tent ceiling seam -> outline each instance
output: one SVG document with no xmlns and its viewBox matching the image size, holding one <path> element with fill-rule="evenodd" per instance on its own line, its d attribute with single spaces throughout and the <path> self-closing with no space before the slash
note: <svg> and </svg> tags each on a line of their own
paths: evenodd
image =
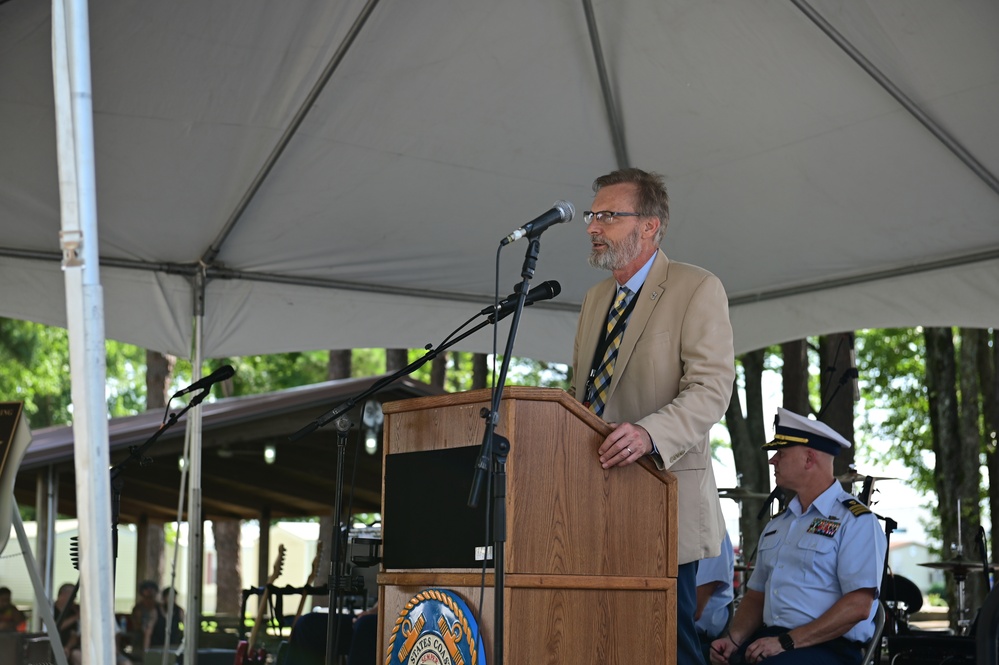
<svg viewBox="0 0 999 665">
<path fill-rule="evenodd" d="M 582 0 L 583 7 L 604 103 L 606 111 L 617 163 L 619 168 L 627 168 L 630 164 L 620 112 L 612 91 L 600 40 L 596 19 L 591 0 Z"/>
<path fill-rule="evenodd" d="M 806 16 L 900 104 L 963 163 L 997 194 L 999 194 L 999 180 L 967 149 L 907 95 L 887 76 L 883 73 L 817 11 L 805 0 L 791 0 Z"/>
<path fill-rule="evenodd" d="M 252 182 L 230 215 L 219 235 L 201 257 L 201 262 L 210 266 L 219 254 L 225 241 L 237 224 L 304 121 L 305 118 L 328 83 L 378 2 L 380 0 L 367 0 L 366 5 L 357 17 L 303 102 L 298 109 Z"/>
<path fill-rule="evenodd" d="M 980 252 L 958 255 L 929 262 L 864 273 L 795 286 L 729 297 L 730 306 L 743 305 L 878 281 L 991 261 L 999 259 L 999 248 L 992 248 Z M 317 278 L 300 277 L 268 273 L 261 273 L 209 267 L 204 271 L 207 279 L 241 280 L 275 284 L 283 284 L 349 291 L 477 303 L 483 303 L 484 296 L 475 294 L 377 285 Z M 139 270 L 191 277 L 196 276 L 203 267 L 198 264 L 153 263 L 119 259 L 100 258 L 100 266 Z M 60 263 L 62 259 L 61 253 L 20 250 L 0 247 L 0 256 Z M 550 301 L 532 305 L 538 309 L 578 312 L 580 303 Z"/>
<path fill-rule="evenodd" d="M 729 306 L 743 305 L 820 292 L 850 286 L 931 272 L 939 270 L 992 261 L 999 259 L 999 247 L 981 252 L 957 256 L 916 265 L 902 266 L 880 271 L 867 272 L 847 277 L 824 280 L 820 282 L 770 290 L 757 293 L 730 297 Z"/>
</svg>

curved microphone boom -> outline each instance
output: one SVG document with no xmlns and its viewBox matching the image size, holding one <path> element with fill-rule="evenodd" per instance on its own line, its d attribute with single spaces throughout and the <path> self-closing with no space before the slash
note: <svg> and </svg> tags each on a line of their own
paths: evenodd
<svg viewBox="0 0 999 665">
<path fill-rule="evenodd" d="M 216 383 L 223 381 L 232 377 L 235 373 L 235 369 L 230 365 L 223 365 L 211 374 L 200 379 L 186 388 L 183 389 L 174 394 L 174 398 L 180 396 L 196 391 L 209 388 Z"/>
<path fill-rule="evenodd" d="M 570 201 L 559 200 L 554 203 L 553 207 L 538 217 L 512 232 L 501 241 L 500 246 L 504 246 L 525 236 L 533 237 L 539 235 L 552 225 L 571 221 L 575 213 L 574 206 Z"/>
</svg>

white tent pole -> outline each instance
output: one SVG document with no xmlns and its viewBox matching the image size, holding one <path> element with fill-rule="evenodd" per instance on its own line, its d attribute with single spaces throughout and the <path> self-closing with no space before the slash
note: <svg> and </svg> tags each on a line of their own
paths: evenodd
<svg viewBox="0 0 999 665">
<path fill-rule="evenodd" d="M 186 434 L 188 440 L 186 447 L 190 452 L 188 459 L 189 469 L 188 504 L 188 578 L 186 620 L 184 643 L 184 663 L 197 663 L 198 637 L 200 626 L 202 598 L 203 526 L 201 489 L 202 484 L 201 408 L 189 410 Z M 194 288 L 195 315 L 194 348 L 192 356 L 192 377 L 195 381 L 201 378 L 205 272 L 201 271 L 195 281 Z"/>
<path fill-rule="evenodd" d="M 46 589 L 31 548 L 31 544 L 24 529 L 16 499 L 12 503 L 12 520 L 27 570 L 35 592 L 36 609 L 48 631 L 53 648 L 53 654 L 58 665 L 67 665 L 66 655 L 59 637 L 59 632 L 54 618 L 53 607 L 46 594 Z M 32 620 L 37 618 L 33 615 Z"/>
<path fill-rule="evenodd" d="M 62 227 L 61 236 L 70 350 L 77 512 L 79 519 L 81 576 L 81 641 L 83 665 L 104 665 L 115 662 L 114 583 L 114 563 L 112 554 L 109 444 L 105 395 L 106 373 L 102 290 L 100 286 L 89 46 L 88 6 L 86 0 L 52 0 L 52 39 L 57 147 Z"/>
</svg>

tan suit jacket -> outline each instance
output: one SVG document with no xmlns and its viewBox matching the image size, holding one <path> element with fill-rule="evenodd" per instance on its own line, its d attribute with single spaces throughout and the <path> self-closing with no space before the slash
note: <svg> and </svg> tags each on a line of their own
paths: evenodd
<svg viewBox="0 0 999 665">
<path fill-rule="evenodd" d="M 709 429 L 722 419 L 728 406 L 735 376 L 733 341 L 726 294 L 721 281 L 708 271 L 692 265 L 671 261 L 659 250 L 625 330 L 608 393 L 603 418 L 609 422 L 638 424 L 649 432 L 661 455 L 660 468 L 668 468 L 678 477 L 679 559 L 680 564 L 719 555 L 725 527 L 712 467 Z M 576 336 L 573 362 L 576 399 L 583 400 L 586 380 L 606 317 L 616 292 L 616 280 L 610 278 L 592 287 L 584 298 Z"/>
</svg>

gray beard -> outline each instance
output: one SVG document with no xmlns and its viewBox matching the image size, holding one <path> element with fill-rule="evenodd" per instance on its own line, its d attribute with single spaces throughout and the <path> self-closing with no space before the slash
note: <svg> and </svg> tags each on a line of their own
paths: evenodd
<svg viewBox="0 0 999 665">
<path fill-rule="evenodd" d="M 638 258 L 641 252 L 641 246 L 639 229 L 636 225 L 634 231 L 617 244 L 607 241 L 607 248 L 601 253 L 592 250 L 588 260 L 590 267 L 612 271 L 623 269 L 627 265 Z"/>
</svg>

